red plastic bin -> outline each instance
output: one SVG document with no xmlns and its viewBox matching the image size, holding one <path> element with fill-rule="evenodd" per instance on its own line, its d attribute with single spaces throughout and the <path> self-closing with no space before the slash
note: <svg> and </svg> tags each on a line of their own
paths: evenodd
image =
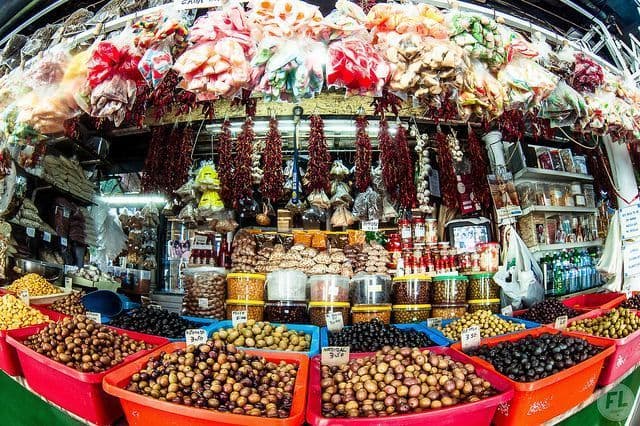
<svg viewBox="0 0 640 426">
<path fill-rule="evenodd" d="M 498 406 L 507 402 L 513 397 L 513 386 L 506 380 L 492 371 L 480 365 L 469 357 L 448 347 L 430 347 L 429 350 L 437 354 L 447 355 L 457 361 L 473 364 L 479 376 L 489 381 L 500 393 L 478 402 L 461 404 L 456 406 L 424 411 L 420 413 L 399 415 L 390 417 L 368 418 L 327 418 L 322 415 L 321 407 L 320 366 L 320 356 L 315 356 L 311 362 L 311 366 L 306 419 L 309 424 L 319 426 L 358 426 L 385 425 L 402 426 L 436 424 L 440 426 L 453 425 L 478 426 L 490 424 Z M 350 359 L 359 358 L 371 355 L 373 353 L 350 354 Z"/>
<path fill-rule="evenodd" d="M 615 382 L 631 368 L 640 361 L 640 329 L 622 339 L 615 339 L 603 337 L 597 337 L 609 342 L 615 346 L 615 352 L 604 362 L 604 367 L 599 379 L 598 384 L 604 386 Z M 585 319 L 598 317 L 604 315 L 612 309 L 606 310 L 596 310 L 592 311 L 586 315 L 581 316 L 579 319 Z M 592 335 L 576 331 L 571 331 L 570 333 L 583 337 L 587 336 L 591 337 Z M 570 320 L 567 325 L 569 326 L 577 320 Z M 640 312 L 636 313 L 640 316 Z"/>
<path fill-rule="evenodd" d="M 541 424 L 569 410 L 584 401 L 593 393 L 605 359 L 614 352 L 615 348 L 610 341 L 587 335 L 579 335 L 572 333 L 562 333 L 574 337 L 580 337 L 593 344 L 604 348 L 602 352 L 584 361 L 558 373 L 534 382 L 517 382 L 512 380 L 496 371 L 490 363 L 478 357 L 471 357 L 478 363 L 494 371 L 514 386 L 515 392 L 512 400 L 499 406 L 493 420 L 494 424 L 498 426 L 507 425 L 516 426 Z M 483 339 L 481 344 L 492 346 L 505 341 L 517 341 L 528 335 L 538 336 L 544 333 L 561 333 L 553 328 L 542 327 L 524 331 L 519 333 Z M 462 352 L 460 343 L 452 344 L 453 349 Z"/>
<path fill-rule="evenodd" d="M 92 423 L 100 425 L 109 425 L 122 416 L 122 409 L 117 399 L 104 392 L 102 388 L 102 380 L 107 373 L 116 369 L 119 365 L 100 373 L 83 373 L 68 367 L 34 351 L 22 344 L 26 338 L 43 329 L 46 325 L 41 325 L 32 330 L 13 330 L 8 333 L 7 342 L 16 349 L 20 363 L 25 379 L 33 391 L 50 401 Z M 134 339 L 157 346 L 166 344 L 168 340 L 164 338 L 111 328 L 119 334 L 125 334 Z M 153 350 L 151 349 L 138 352 L 126 358 L 123 363 L 129 362 L 142 357 Z"/>
<path fill-rule="evenodd" d="M 562 303 L 566 306 L 578 310 L 584 310 L 607 309 L 614 308 L 627 299 L 624 293 L 612 292 L 608 292 L 606 293 L 595 293 L 579 295 L 563 300 Z"/>
<path fill-rule="evenodd" d="M 176 350 L 185 348 L 185 342 L 174 342 L 157 349 L 143 359 L 139 359 L 121 366 L 104 377 L 103 387 L 106 392 L 120 399 L 129 426 L 152 426 L 156 425 L 187 426 L 237 425 L 258 426 L 295 426 L 303 424 L 305 409 L 305 398 L 307 386 L 309 363 L 308 357 L 301 353 L 249 350 L 245 350 L 246 353 L 263 357 L 268 361 L 278 362 L 283 361 L 294 363 L 299 366 L 295 383 L 291 410 L 289 418 L 283 419 L 276 419 L 233 414 L 212 410 L 189 407 L 155 399 L 128 391 L 124 388 L 129 384 L 131 376 L 145 366 L 150 357 L 158 356 L 162 352 L 170 353 Z"/>
<path fill-rule="evenodd" d="M 8 375 L 11 376 L 22 376 L 22 371 L 15 348 L 8 344 L 6 339 L 7 337 L 8 330 L 0 330 L 0 369 Z M 56 321 L 65 317 L 67 315 L 38 306 L 34 305 L 33 308 L 38 310 L 49 317 L 51 320 Z M 30 334 L 36 333 L 40 324 L 17 329 L 14 330 L 24 330 L 30 332 Z"/>
</svg>

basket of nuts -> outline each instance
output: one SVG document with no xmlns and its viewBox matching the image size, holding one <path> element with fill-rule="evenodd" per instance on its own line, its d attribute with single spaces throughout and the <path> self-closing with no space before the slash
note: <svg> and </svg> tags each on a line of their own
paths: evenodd
<svg viewBox="0 0 640 426">
<path fill-rule="evenodd" d="M 28 291 L 30 303 L 36 305 L 47 305 L 52 303 L 59 299 L 63 298 L 69 295 L 72 291 L 61 288 L 53 285 L 40 275 L 33 273 L 29 273 L 16 280 L 10 285 L 4 288 L 4 290 L 10 293 L 18 294 L 24 290 Z"/>
</svg>

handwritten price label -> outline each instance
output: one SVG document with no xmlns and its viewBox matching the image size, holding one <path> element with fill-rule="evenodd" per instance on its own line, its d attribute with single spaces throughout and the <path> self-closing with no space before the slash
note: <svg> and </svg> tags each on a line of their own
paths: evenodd
<svg viewBox="0 0 640 426">
<path fill-rule="evenodd" d="M 379 220 L 372 220 L 368 221 L 362 221 L 361 224 L 361 230 L 364 231 L 377 232 L 379 228 Z"/>
<path fill-rule="evenodd" d="M 65 286 L 65 290 L 70 290 L 72 289 L 72 285 L 73 281 L 71 277 L 65 277 L 64 282 Z"/>
<path fill-rule="evenodd" d="M 152 303 L 150 304 L 147 305 L 147 306 L 152 309 L 160 309 L 161 311 L 162 307 L 162 306 L 158 304 Z"/>
<path fill-rule="evenodd" d="M 481 337 L 480 327 L 476 325 L 468 328 L 462 331 L 461 338 L 461 345 L 463 351 L 471 350 L 476 348 L 480 345 Z"/>
<path fill-rule="evenodd" d="M 60 237 L 60 242 L 61 246 L 66 247 L 67 247 L 68 243 L 68 242 L 67 238 L 63 237 Z"/>
<path fill-rule="evenodd" d="M 101 324 L 101 314 L 97 312 L 86 312 L 86 317 L 91 320 L 99 324 Z"/>
<path fill-rule="evenodd" d="M 501 309 L 501 313 L 502 315 L 512 317 L 513 315 L 513 309 L 512 305 L 507 305 Z"/>
<path fill-rule="evenodd" d="M 203 329 L 185 329 L 185 335 L 186 345 L 201 345 L 207 343 L 207 331 Z"/>
<path fill-rule="evenodd" d="M 240 324 L 242 323 L 246 323 L 247 321 L 247 311 L 245 310 L 243 311 L 232 311 L 232 326 L 235 327 Z"/>
<path fill-rule="evenodd" d="M 563 330 L 566 329 L 568 320 L 568 316 L 567 315 L 563 315 L 556 318 L 555 323 L 555 328 L 559 330 Z"/>
<path fill-rule="evenodd" d="M 198 298 L 198 307 L 201 309 L 205 309 L 209 308 L 208 299 L 206 298 Z"/>
<path fill-rule="evenodd" d="M 325 315 L 326 319 L 327 329 L 332 333 L 341 331 L 344 326 L 344 322 L 343 317 L 341 312 L 332 312 Z"/>
<path fill-rule="evenodd" d="M 433 328 L 438 328 L 442 326 L 442 318 L 435 317 L 437 318 L 428 318 L 427 321 L 427 326 Z"/>
<path fill-rule="evenodd" d="M 350 351 L 350 347 L 323 347 L 321 355 L 321 363 L 324 365 L 342 365 L 348 363 L 349 359 Z"/>
<path fill-rule="evenodd" d="M 27 229 L 26 227 L 26 232 L 27 236 L 32 238 L 35 237 L 35 228 L 28 227 Z"/>
<path fill-rule="evenodd" d="M 24 290 L 20 290 L 18 294 L 18 298 L 26 305 L 29 306 L 30 304 L 30 302 L 29 293 L 27 289 L 22 289 Z"/>
<path fill-rule="evenodd" d="M 51 234 L 48 232 L 43 232 L 43 241 L 47 242 L 51 242 Z"/>
</svg>

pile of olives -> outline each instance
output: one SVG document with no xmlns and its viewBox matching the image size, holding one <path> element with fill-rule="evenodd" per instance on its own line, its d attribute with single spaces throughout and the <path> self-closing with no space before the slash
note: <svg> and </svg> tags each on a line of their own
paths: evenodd
<svg viewBox="0 0 640 426">
<path fill-rule="evenodd" d="M 549 324 L 554 323 L 557 318 L 565 315 L 569 318 L 577 316 L 578 312 L 566 306 L 560 301 L 556 299 L 547 299 L 535 304 L 523 314 L 518 317 L 520 318 L 542 324 Z"/>
<path fill-rule="evenodd" d="M 111 320 L 110 325 L 116 327 L 135 331 L 143 333 L 161 336 L 175 339 L 184 338 L 185 329 L 200 328 L 200 325 L 181 317 L 177 314 L 161 309 L 141 307 L 132 310 Z"/>
<path fill-rule="evenodd" d="M 636 309 L 636 310 L 640 309 L 640 294 L 636 294 L 636 295 L 624 301 L 620 306 L 621 307 L 631 309 Z"/>
<path fill-rule="evenodd" d="M 84 296 L 84 292 L 80 291 L 81 292 L 74 292 L 63 298 L 57 300 L 51 304 L 50 309 L 68 315 L 76 315 L 85 314 L 86 310 L 82 302 L 82 297 Z"/>
<path fill-rule="evenodd" d="M 487 310 L 480 310 L 472 313 L 467 313 L 458 319 L 451 322 L 441 329 L 442 333 L 449 339 L 456 341 L 460 340 L 462 332 L 468 328 L 476 325 L 480 327 L 481 337 L 483 338 L 496 336 L 526 329 L 524 324 L 504 320 L 491 312 Z"/>
<path fill-rule="evenodd" d="M 400 329 L 392 325 L 388 325 L 377 319 L 366 322 L 358 323 L 350 327 L 343 328 L 340 332 L 334 333 L 329 333 L 328 338 L 329 342 L 329 346 L 349 346 L 351 352 L 374 352 L 388 345 L 398 347 L 425 347 L 434 346 L 434 343 L 425 334 L 415 330 L 407 329 Z"/>
<path fill-rule="evenodd" d="M 496 393 L 489 382 L 477 376 L 474 365 L 453 361 L 450 357 L 437 354 L 425 349 L 409 348 L 405 347 L 393 349 L 388 345 L 374 355 L 352 359 L 346 364 L 339 366 L 321 366 L 322 412 L 323 416 L 331 418 L 342 417 L 382 417 L 400 414 L 419 413 L 425 410 L 447 407 L 462 403 L 479 401 Z"/>
<path fill-rule="evenodd" d="M 515 381 L 522 382 L 531 382 L 545 378 L 577 364 L 601 352 L 602 348 L 588 343 L 585 339 L 565 336 L 561 334 L 544 333 L 536 337 L 530 335 L 516 341 L 505 341 L 492 346 L 483 345 L 469 352 L 470 356 L 478 356 L 490 362 L 497 371 Z"/>
<path fill-rule="evenodd" d="M 294 364 L 268 362 L 262 357 L 248 355 L 234 346 L 218 340 L 197 346 L 190 345 L 183 349 L 168 353 L 162 352 L 159 356 L 150 358 L 145 367 L 133 374 L 127 390 L 161 400 L 183 405 L 209 409 L 236 414 L 274 418 L 289 418 L 298 366 Z"/>
<path fill-rule="evenodd" d="M 582 332 L 597 336 L 615 339 L 619 339 L 624 338 L 631 334 L 640 328 L 640 319 L 635 310 L 623 308 L 616 308 L 599 317 L 580 320 L 573 323 L 568 327 L 568 330 Z"/>
<path fill-rule="evenodd" d="M 265 349 L 289 351 L 300 351 L 304 352 L 309 351 L 311 343 L 311 335 L 301 332 L 290 330 L 284 325 L 277 325 L 261 321 L 249 320 L 245 323 L 238 324 L 235 328 L 221 329 L 213 333 L 212 340 L 218 340 L 238 346 Z"/>
</svg>

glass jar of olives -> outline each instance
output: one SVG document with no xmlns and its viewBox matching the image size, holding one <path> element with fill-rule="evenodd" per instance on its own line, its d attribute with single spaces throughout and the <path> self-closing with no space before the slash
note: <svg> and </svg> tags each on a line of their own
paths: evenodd
<svg viewBox="0 0 640 426">
<path fill-rule="evenodd" d="M 265 302 L 256 300 L 246 300 L 228 299 L 226 302 L 226 320 L 233 320 L 233 311 L 247 311 L 247 320 L 263 321 L 263 319 Z"/>
<path fill-rule="evenodd" d="M 482 273 L 467 274 L 469 281 L 467 288 L 467 297 L 469 300 L 488 299 L 496 299 L 500 297 L 500 288 L 493 280 L 493 273 L 480 272 Z"/>
<path fill-rule="evenodd" d="M 391 278 L 386 275 L 362 275 L 352 278 L 350 285 L 351 301 L 352 305 L 370 305 L 391 304 Z"/>
<path fill-rule="evenodd" d="M 392 300 L 394 304 L 403 305 L 429 304 L 429 295 L 430 277 L 427 275 L 414 274 L 416 275 L 407 275 L 393 278 Z"/>
<path fill-rule="evenodd" d="M 462 303 L 466 301 L 467 284 L 468 280 L 466 276 L 460 276 L 451 275 L 447 276 L 437 276 L 432 279 L 432 302 L 435 304 L 441 304 Z"/>
<path fill-rule="evenodd" d="M 309 315 L 311 324 L 321 327 L 326 326 L 326 314 L 337 312 L 341 313 L 344 325 L 350 325 L 350 304 L 347 302 L 319 302 L 313 301 L 309 303 Z"/>
<path fill-rule="evenodd" d="M 353 324 L 370 321 L 376 318 L 386 324 L 390 324 L 391 320 L 391 314 L 392 306 L 387 304 L 388 305 L 365 305 L 353 306 L 351 310 L 351 320 Z"/>
<path fill-rule="evenodd" d="M 393 324 L 412 323 L 426 321 L 430 317 L 431 311 L 431 305 L 427 304 L 412 304 L 408 305 L 392 305 L 392 310 Z"/>
<path fill-rule="evenodd" d="M 501 303 L 500 299 L 477 299 L 473 300 L 467 300 L 468 306 L 468 312 L 471 313 L 481 310 L 487 310 L 493 313 L 498 314 L 500 313 Z"/>
<path fill-rule="evenodd" d="M 459 303 L 455 304 L 448 304 L 432 305 L 431 317 L 436 318 L 444 318 L 442 319 L 457 318 L 463 316 L 467 311 L 468 304 L 464 303 Z"/>
<path fill-rule="evenodd" d="M 264 313 L 265 320 L 270 322 L 290 324 L 303 324 L 308 323 L 308 311 L 306 302 L 278 301 L 276 302 L 268 302 L 265 304 Z"/>
</svg>

